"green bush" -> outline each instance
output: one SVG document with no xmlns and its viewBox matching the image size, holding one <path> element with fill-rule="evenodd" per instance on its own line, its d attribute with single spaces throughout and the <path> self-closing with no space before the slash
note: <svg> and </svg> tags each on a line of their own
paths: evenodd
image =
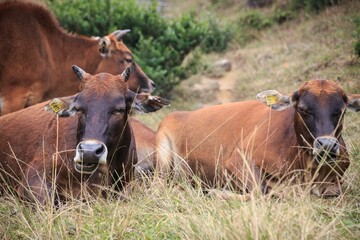
<svg viewBox="0 0 360 240">
<path fill-rule="evenodd" d="M 355 26 L 355 30 L 353 34 L 355 39 L 354 47 L 355 53 L 359 58 L 360 56 L 360 16 L 356 16 L 353 20 Z"/>
<path fill-rule="evenodd" d="M 273 19 L 276 23 L 281 24 L 287 21 L 289 21 L 295 18 L 295 13 L 293 11 L 286 9 L 276 9 L 274 13 Z"/>
<path fill-rule="evenodd" d="M 90 36 L 91 35 L 102 36 L 117 29 L 132 29 L 131 34 L 126 35 L 125 42 L 132 50 L 137 57 L 136 59 L 143 68 L 146 73 L 155 81 L 158 87 L 156 91 L 164 96 L 168 96 L 173 87 L 195 70 L 199 68 L 200 61 L 191 61 L 191 66 L 182 63 L 184 60 L 193 49 L 199 48 L 204 52 L 221 51 L 225 50 L 232 35 L 228 27 L 223 27 L 211 17 L 201 20 L 193 13 L 183 14 L 179 19 L 170 20 L 162 18 L 157 9 L 157 4 L 154 0 L 149 6 L 138 6 L 136 0 L 119 1 L 115 0 L 47 0 L 48 5 L 54 12 L 63 27 L 70 31 Z"/>
<path fill-rule="evenodd" d="M 341 1 L 339 0 L 291 0 L 291 4 L 293 9 L 304 9 L 307 11 L 319 12 L 329 6 L 332 6 L 339 3 Z"/>
<path fill-rule="evenodd" d="M 221 25 L 213 18 L 209 18 L 207 22 L 208 22 L 208 26 L 205 28 L 207 31 L 201 43 L 201 49 L 205 52 L 207 53 L 212 52 L 220 52 L 224 51 L 227 47 L 228 42 L 233 38 L 234 33 L 230 30 L 230 26 L 218 27 Z"/>
<path fill-rule="evenodd" d="M 254 11 L 250 11 L 243 15 L 239 18 L 239 24 L 242 26 L 255 29 L 257 30 L 261 30 L 271 26 L 272 25 L 272 21 L 271 18 L 268 17 L 263 14 L 260 11 L 256 10 L 252 10 Z"/>
</svg>

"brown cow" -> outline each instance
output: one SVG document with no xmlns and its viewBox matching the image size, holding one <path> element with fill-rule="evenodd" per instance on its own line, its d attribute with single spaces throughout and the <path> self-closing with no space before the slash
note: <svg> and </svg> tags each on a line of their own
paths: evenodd
<svg viewBox="0 0 360 240">
<path fill-rule="evenodd" d="M 128 89 L 127 82 L 130 71 L 128 67 L 121 75 L 116 76 L 105 73 L 100 73 L 94 76 L 75 66 L 72 68 L 81 81 L 81 92 L 75 95 L 40 104 L 0 117 L 0 188 L 7 188 L 16 189 L 20 195 L 32 201 L 37 200 L 42 204 L 51 199 L 56 202 L 65 200 L 69 195 L 77 197 L 88 190 L 94 194 L 104 193 L 103 189 L 110 187 L 119 191 L 132 178 L 134 166 L 137 162 L 136 148 L 131 125 L 128 121 L 128 115 L 131 106 L 143 112 L 151 112 L 159 109 L 168 102 L 158 97 L 150 96 L 146 94 L 136 94 Z M 54 114 L 44 110 L 44 105 L 48 109 L 58 112 L 59 118 Z"/>
<path fill-rule="evenodd" d="M 231 103 L 209 107 L 189 112 L 175 112 L 168 115 L 160 124 L 157 136 L 157 167 L 162 175 L 166 176 L 173 169 L 176 175 L 180 170 L 198 173 L 208 184 L 212 184 L 219 172 L 220 179 L 226 175 L 233 176 L 233 180 L 248 190 L 252 190 L 254 182 L 261 183 L 262 187 L 298 174 L 301 182 L 311 183 L 311 193 L 323 196 L 333 196 L 341 193 L 340 185 L 342 176 L 349 165 L 348 155 L 344 141 L 341 135 L 343 127 L 343 117 L 347 107 L 356 111 L 360 110 L 360 97 L 350 96 L 351 101 L 338 84 L 328 80 L 314 80 L 305 83 L 290 97 L 271 90 L 259 94 L 258 98 L 270 104 L 271 108 L 257 101 L 250 101 Z M 275 109 L 280 111 L 270 111 Z"/>
<path fill-rule="evenodd" d="M 0 3 L 0 116 L 29 106 L 50 98 L 75 94 L 79 83 L 73 75 L 70 67 L 73 63 L 77 63 L 90 73 L 107 72 L 116 75 L 121 74 L 127 66 L 131 67 L 132 77 L 128 82 L 130 90 L 151 93 L 155 86 L 152 80 L 148 78 L 134 61 L 131 51 L 126 46 L 121 39 L 129 30 L 118 30 L 102 38 L 91 38 L 68 33 L 61 28 L 57 21 L 47 9 L 42 6 L 33 3 L 15 2 Z"/>
<path fill-rule="evenodd" d="M 136 142 L 137 150 L 138 162 L 135 167 L 135 177 L 139 177 L 143 174 L 151 173 L 153 170 L 154 159 L 155 155 L 156 135 L 155 131 L 150 128 L 138 120 L 134 118 L 130 118 L 130 120 L 134 134 L 134 137 Z"/>
</svg>

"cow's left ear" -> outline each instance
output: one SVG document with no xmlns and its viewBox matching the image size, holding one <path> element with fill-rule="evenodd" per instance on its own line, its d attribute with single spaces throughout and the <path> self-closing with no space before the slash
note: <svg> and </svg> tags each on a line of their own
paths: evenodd
<svg viewBox="0 0 360 240">
<path fill-rule="evenodd" d="M 348 95 L 348 104 L 347 106 L 349 110 L 356 112 L 360 111 L 360 94 L 350 94 L 352 95 Z"/>
<path fill-rule="evenodd" d="M 153 96 L 147 93 L 143 93 L 137 94 L 133 92 L 130 90 L 128 90 L 128 102 L 131 103 L 131 109 L 134 109 L 140 112 L 147 113 L 154 112 L 160 109 L 164 106 L 168 106 L 170 105 L 170 101 L 163 98 L 157 96 Z"/>
<path fill-rule="evenodd" d="M 106 37 L 99 38 L 98 42 L 98 46 L 99 50 L 101 56 L 104 57 L 108 56 L 108 54 L 110 51 L 111 41 L 109 37 L 108 36 L 104 36 Z"/>
<path fill-rule="evenodd" d="M 291 99 L 291 97 L 287 95 L 284 95 L 275 90 L 267 90 L 260 93 L 256 96 L 258 100 L 272 108 L 272 109 L 280 111 L 292 106 Z"/>
<path fill-rule="evenodd" d="M 73 115 L 75 115 L 70 113 L 71 104 L 75 99 L 78 96 L 76 95 L 78 94 L 70 96 L 61 98 L 56 98 L 52 99 L 49 103 L 45 105 L 45 111 L 46 111 L 57 114 L 58 115 L 61 117 L 68 117 Z"/>
<path fill-rule="evenodd" d="M 127 82 L 129 80 L 130 76 L 130 71 L 131 73 L 130 67 L 126 67 L 126 69 L 122 72 L 121 77 L 123 78 L 124 82 Z"/>
<path fill-rule="evenodd" d="M 101 38 L 98 38 L 98 46 L 100 54 L 102 57 L 106 57 L 110 56 L 111 44 L 111 39 L 115 40 L 114 39 L 114 37 L 115 37 L 117 41 L 121 41 L 124 36 L 132 30 L 128 29 L 125 29 L 123 30 L 117 30 L 108 35 Z"/>
</svg>

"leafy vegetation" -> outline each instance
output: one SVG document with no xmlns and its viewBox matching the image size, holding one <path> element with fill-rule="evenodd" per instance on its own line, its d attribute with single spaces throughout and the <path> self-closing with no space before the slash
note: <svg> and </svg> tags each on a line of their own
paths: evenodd
<svg viewBox="0 0 360 240">
<path fill-rule="evenodd" d="M 360 16 L 355 16 L 357 17 L 354 17 L 353 21 L 355 26 L 354 35 L 353 33 L 355 40 L 354 47 L 355 53 L 359 58 L 360 56 Z"/>
<path fill-rule="evenodd" d="M 307 11 L 319 12 L 329 6 L 333 6 L 339 3 L 342 0 L 291 0 L 292 7 L 295 9 L 304 9 Z"/>
<path fill-rule="evenodd" d="M 87 35 L 104 35 L 116 29 L 125 29 L 130 28 L 133 33 L 126 35 L 126 43 L 133 51 L 149 77 L 155 80 L 159 94 L 167 97 L 172 88 L 202 66 L 199 62 L 192 60 L 190 66 L 183 63 L 188 54 L 198 48 L 206 53 L 211 52 L 220 52 L 225 50 L 231 38 L 231 33 L 227 26 L 224 27 L 211 16 L 201 19 L 193 13 L 188 13 L 184 14 L 178 19 L 171 20 L 163 18 L 157 10 L 157 6 L 155 1 L 151 4 L 147 6 L 139 6 L 135 0 L 122 1 L 108 0 L 68 0 L 56 1 L 48 0 L 47 3 L 54 12 L 63 27 L 71 31 Z"/>
</svg>

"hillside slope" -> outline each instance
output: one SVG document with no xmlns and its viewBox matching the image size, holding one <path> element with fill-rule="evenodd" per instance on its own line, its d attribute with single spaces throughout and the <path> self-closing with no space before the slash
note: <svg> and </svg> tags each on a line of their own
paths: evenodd
<svg viewBox="0 0 360 240">
<path fill-rule="evenodd" d="M 210 66 L 206 71 L 193 76 L 181 83 L 174 91 L 172 107 L 166 110 L 150 116 L 140 116 L 155 129 L 164 115 L 171 111 L 185 109 L 196 109 L 203 106 L 235 101 L 255 99 L 257 92 L 268 89 L 276 89 L 285 93 L 292 93 L 304 81 L 312 79 L 323 78 L 335 80 L 341 84 L 348 93 L 360 93 L 360 60 L 354 55 L 353 44 L 354 40 L 353 36 L 354 26 L 352 22 L 353 17 L 359 14 L 360 8 L 360 1 L 346 1 L 344 4 L 326 9 L 318 14 L 308 14 L 302 13 L 298 18 L 256 33 L 256 38 L 244 46 L 233 43 L 226 52 L 219 54 L 203 55 L 201 60 L 206 65 Z M 211 66 L 213 62 L 222 58 L 230 59 L 233 68 L 228 72 L 224 72 L 213 77 Z M 199 0 L 188 5 L 189 9 L 204 5 L 203 1 Z M 232 12 L 227 21 L 234 21 L 241 13 Z M 221 9 L 219 14 L 227 13 L 231 10 Z M 184 10 L 186 5 L 182 4 L 180 9 Z M 269 9 L 264 9 L 260 11 L 269 11 Z M 241 5 L 237 7 L 245 7 Z"/>
</svg>

